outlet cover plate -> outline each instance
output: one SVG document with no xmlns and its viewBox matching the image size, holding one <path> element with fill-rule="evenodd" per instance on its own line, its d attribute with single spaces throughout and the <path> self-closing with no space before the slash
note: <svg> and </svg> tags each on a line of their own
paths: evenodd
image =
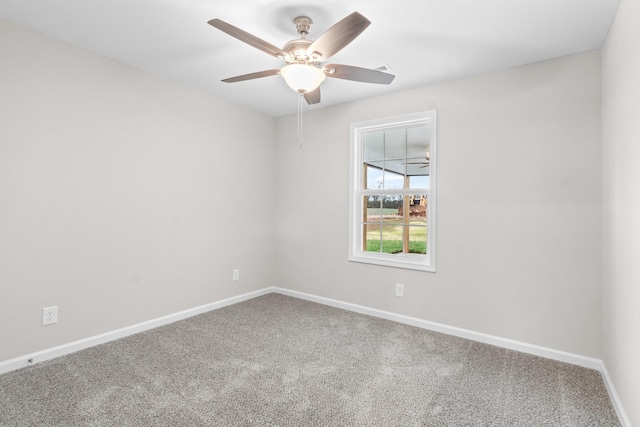
<svg viewBox="0 0 640 427">
<path fill-rule="evenodd" d="M 58 307 L 56 306 L 52 306 L 50 307 L 46 307 L 42 309 L 42 326 L 44 326 L 57 323 L 58 319 Z"/>
</svg>

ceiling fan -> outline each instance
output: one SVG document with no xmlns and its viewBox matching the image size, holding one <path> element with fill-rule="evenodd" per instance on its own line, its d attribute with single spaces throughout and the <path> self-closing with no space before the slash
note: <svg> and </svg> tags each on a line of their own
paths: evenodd
<svg viewBox="0 0 640 427">
<path fill-rule="evenodd" d="M 334 25 L 322 34 L 315 41 L 306 38 L 312 25 L 312 20 L 305 16 L 300 16 L 294 19 L 294 23 L 300 38 L 289 41 L 281 49 L 253 35 L 227 23 L 219 19 L 213 19 L 207 22 L 214 27 L 268 54 L 281 59 L 288 64 L 280 69 L 271 69 L 224 79 L 223 82 L 232 83 L 281 74 L 291 88 L 302 95 L 309 105 L 321 102 L 320 85 L 326 77 L 380 84 L 390 84 L 395 76 L 381 71 L 342 64 L 322 64 L 327 60 L 350 43 L 372 23 L 358 12 L 354 12 Z"/>
</svg>

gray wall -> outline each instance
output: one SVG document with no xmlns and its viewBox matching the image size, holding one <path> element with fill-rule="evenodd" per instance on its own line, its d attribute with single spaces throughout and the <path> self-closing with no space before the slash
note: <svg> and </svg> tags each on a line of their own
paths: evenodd
<svg viewBox="0 0 640 427">
<path fill-rule="evenodd" d="M 290 289 L 592 357 L 600 357 L 600 53 L 593 52 L 305 113 L 302 150 L 295 143 L 296 117 L 290 116 L 278 119 L 277 142 L 277 285 Z M 438 110 L 438 181 L 437 270 L 436 274 L 347 262 L 349 123 L 431 109 Z M 405 284 L 405 298 L 394 297 L 394 283 Z"/>
<path fill-rule="evenodd" d="M 640 58 L 638 44 L 640 37 L 640 2 L 622 1 L 616 19 L 603 51 L 603 100 L 602 104 L 603 142 L 603 269 L 602 292 L 603 323 L 602 334 L 603 358 L 630 419 L 631 425 L 640 426 L 640 273 L 639 265 L 640 255 L 640 122 L 638 118 L 640 94 Z"/>
<path fill-rule="evenodd" d="M 275 124 L 273 118 L 258 114 L 0 20 L 0 51 L 2 55 L 2 77 L 0 81 L 0 301 L 0 360 L 5 360 L 272 285 L 273 261 L 271 246 L 273 240 Z M 45 327 L 40 326 L 41 307 L 59 305 L 59 324 Z M 232 268 L 241 268 L 241 281 L 232 283 Z"/>
</svg>

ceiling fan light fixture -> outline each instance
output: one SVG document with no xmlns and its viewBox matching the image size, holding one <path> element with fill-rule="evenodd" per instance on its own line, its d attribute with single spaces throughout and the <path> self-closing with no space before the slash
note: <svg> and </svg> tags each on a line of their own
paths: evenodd
<svg viewBox="0 0 640 427">
<path fill-rule="evenodd" d="M 324 71 L 315 66 L 304 64 L 290 64 L 283 67 L 280 72 L 286 83 L 295 91 L 299 93 L 306 93 L 311 92 L 320 86 L 326 77 Z"/>
</svg>

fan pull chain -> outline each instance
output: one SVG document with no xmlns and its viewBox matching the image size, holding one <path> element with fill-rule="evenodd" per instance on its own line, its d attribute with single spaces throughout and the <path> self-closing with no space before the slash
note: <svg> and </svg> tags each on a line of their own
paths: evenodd
<svg viewBox="0 0 640 427">
<path fill-rule="evenodd" d="M 303 93 L 300 93 L 298 98 L 297 119 L 297 135 L 298 147 L 302 149 L 302 119 L 303 97 Z"/>
</svg>

